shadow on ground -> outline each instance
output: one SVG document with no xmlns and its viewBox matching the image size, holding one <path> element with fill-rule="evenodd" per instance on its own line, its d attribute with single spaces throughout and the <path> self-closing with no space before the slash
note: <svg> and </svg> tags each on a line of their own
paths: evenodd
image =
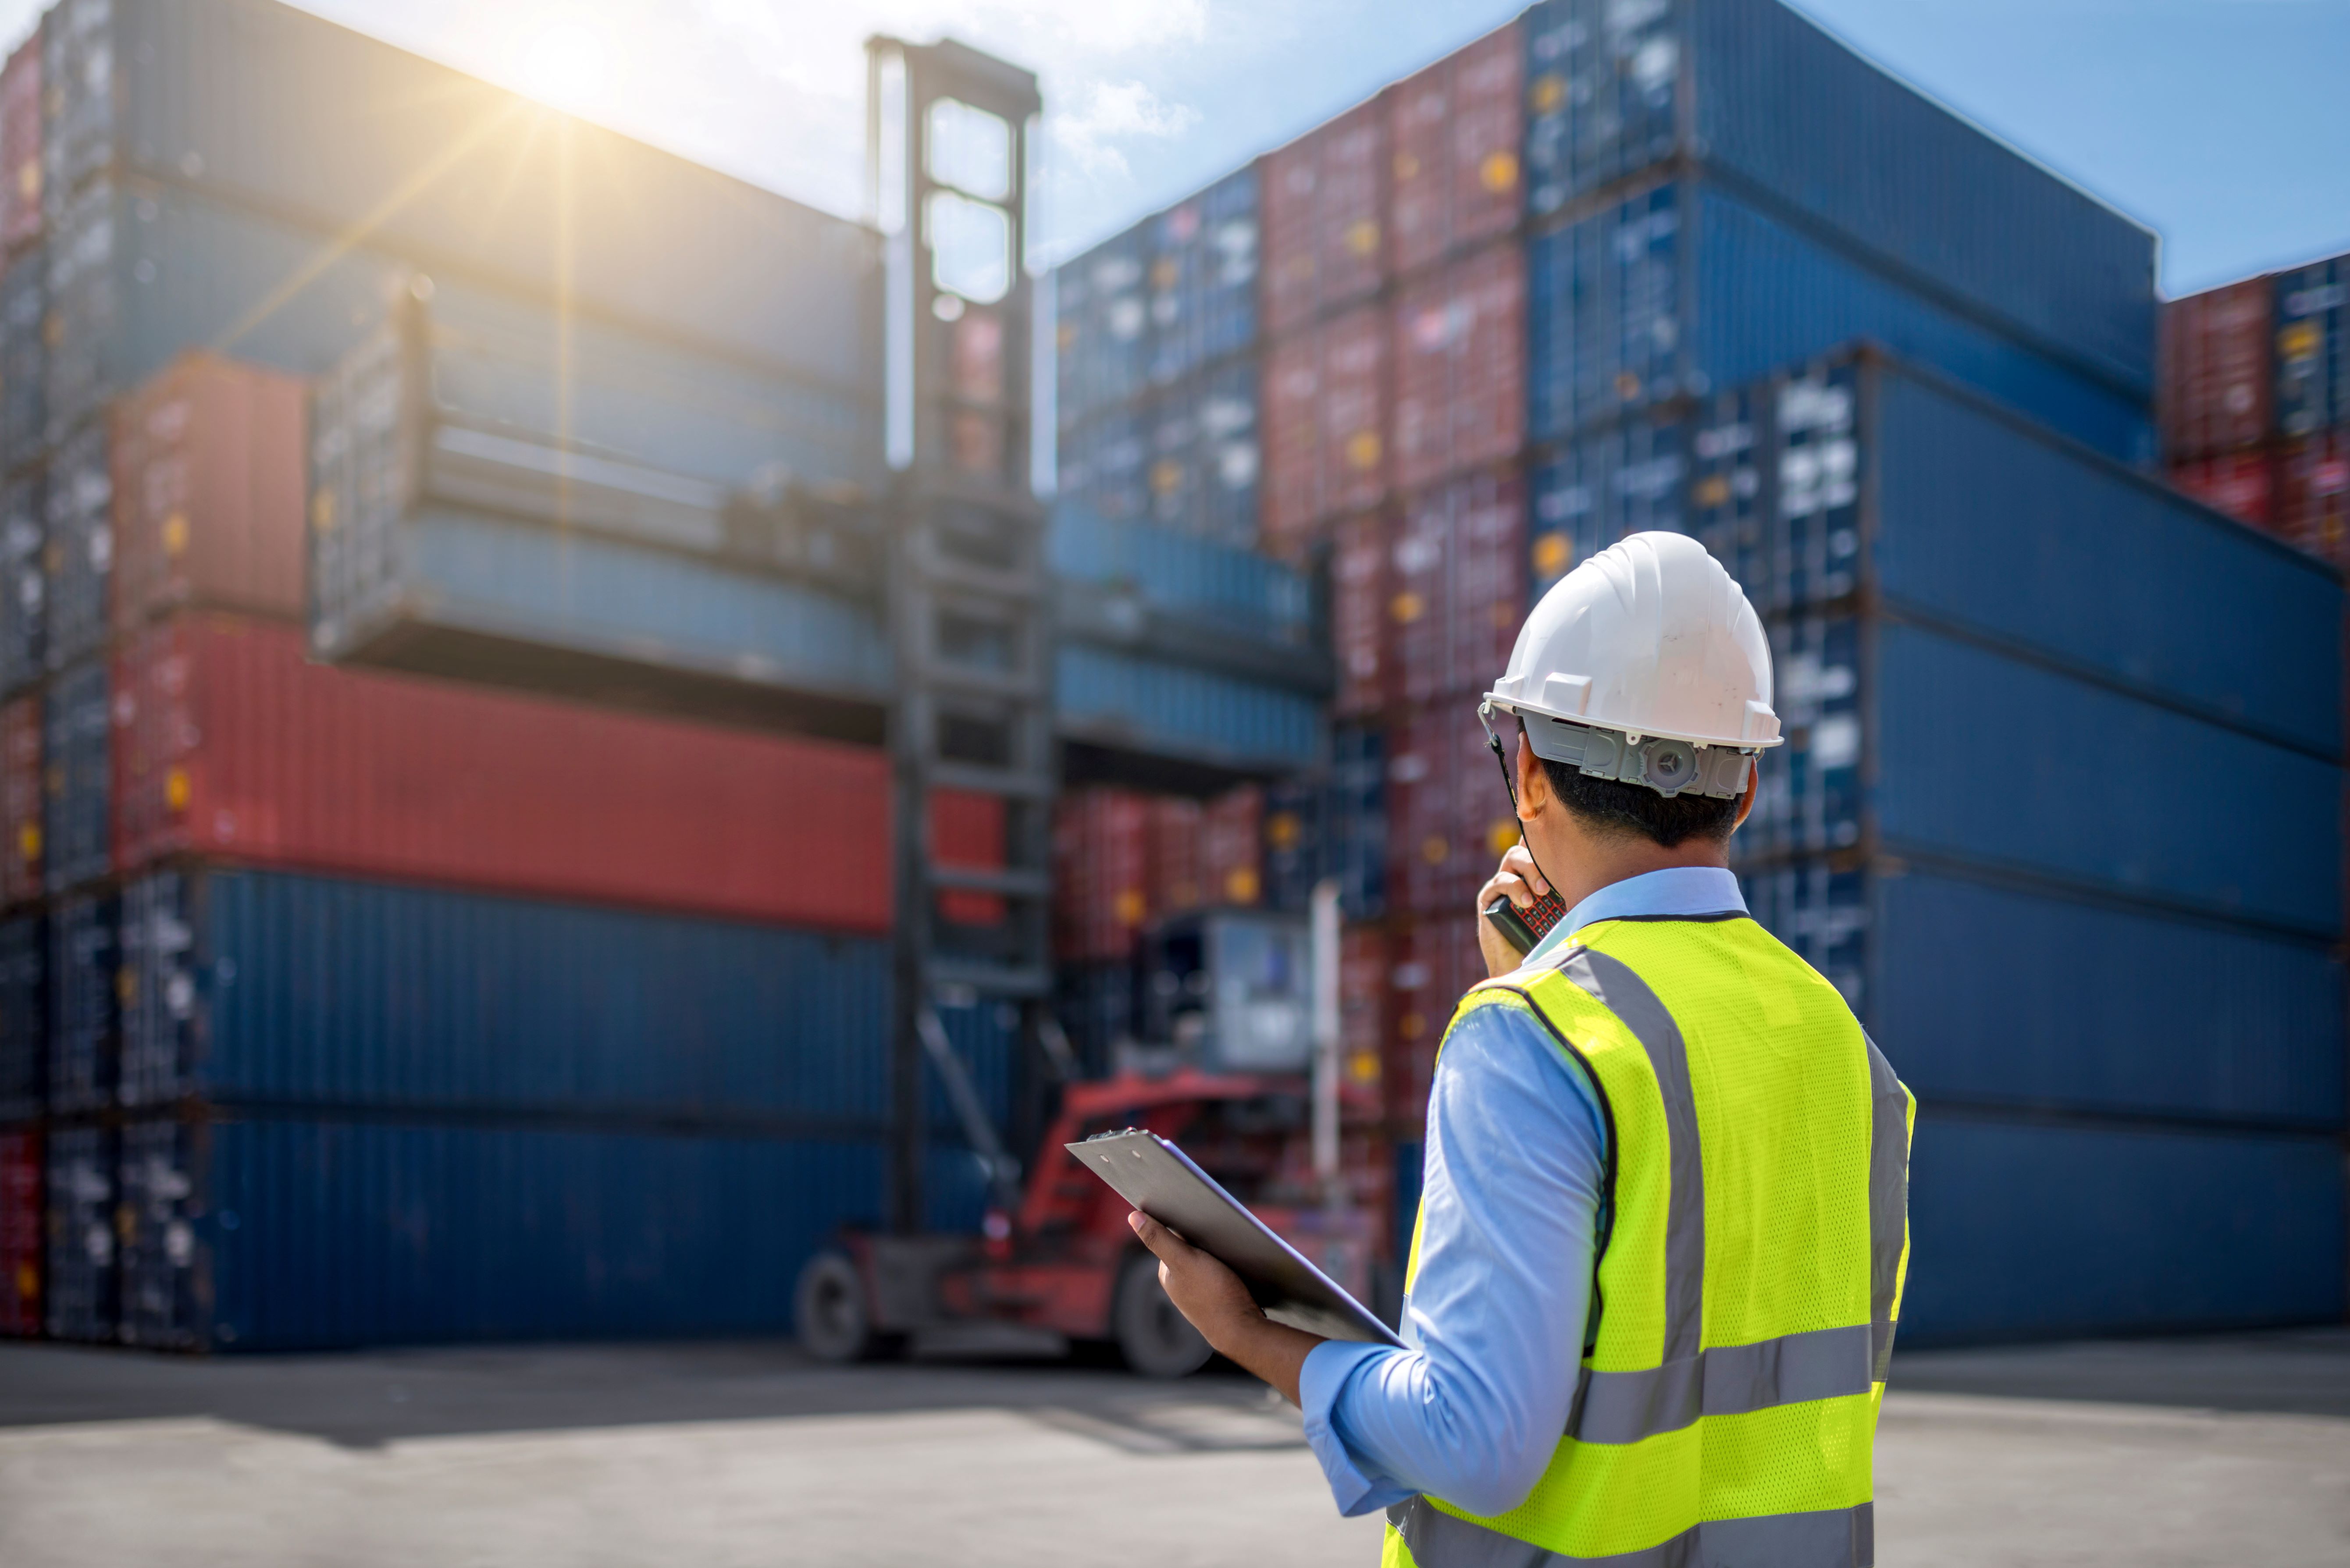
<svg viewBox="0 0 2350 1568">
<path fill-rule="evenodd" d="M 2350 1327 L 2325 1327 L 2251 1334 L 1895 1353 L 1892 1389 L 2258 1413 L 2350 1417 Z"/>
</svg>

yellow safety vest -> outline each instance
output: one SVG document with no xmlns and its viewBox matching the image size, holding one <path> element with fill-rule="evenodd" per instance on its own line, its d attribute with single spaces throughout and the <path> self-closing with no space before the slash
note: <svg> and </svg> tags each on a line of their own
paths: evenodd
<svg viewBox="0 0 2350 1568">
<path fill-rule="evenodd" d="M 1579 1386 L 1549 1468 L 1522 1505 L 1488 1518 L 1422 1496 L 1389 1511 L 1383 1564 L 1423 1568 L 1863 1568 L 1873 1563 L 1872 1443 L 1906 1267 L 1908 1156 L 1915 1104 L 1831 984 L 1747 917 L 1610 919 L 1580 929 L 1540 965 L 1482 984 L 1464 998 L 1451 1025 L 1483 1007 L 1516 1008 L 1535 1017 L 1596 1086 L 1607 1131 L 1604 1214 L 1590 1324 L 1559 1325 L 1560 1334 L 1586 1334 Z M 1406 1280 L 1408 1298 L 1420 1256 L 1417 1223 Z"/>
</svg>

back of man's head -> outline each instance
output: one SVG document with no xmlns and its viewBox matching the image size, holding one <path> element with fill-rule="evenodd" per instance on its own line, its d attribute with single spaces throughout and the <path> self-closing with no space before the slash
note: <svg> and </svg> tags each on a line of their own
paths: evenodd
<svg viewBox="0 0 2350 1568">
<path fill-rule="evenodd" d="M 1669 849 L 1692 838 L 1726 843 L 1737 822 L 1739 800 L 1687 794 L 1668 797 L 1647 786 L 1585 774 L 1577 766 L 1545 758 L 1538 758 L 1552 791 L 1585 830 L 1603 838 L 1644 837 Z"/>
</svg>

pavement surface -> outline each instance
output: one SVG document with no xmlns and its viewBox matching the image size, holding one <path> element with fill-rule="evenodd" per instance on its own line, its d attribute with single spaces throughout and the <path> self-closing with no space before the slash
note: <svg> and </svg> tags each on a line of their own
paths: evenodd
<svg viewBox="0 0 2350 1568">
<path fill-rule="evenodd" d="M 1290 1409 L 1229 1369 L 1157 1385 L 1097 1366 L 954 1361 L 828 1370 L 775 1345 L 469 1350 L 208 1361 L 20 1344 L 0 1347 L 0 1563 L 8 1568 L 90 1568 L 151 1560 L 179 1567 L 691 1564 L 1014 1565 L 1099 1561 L 1108 1550 L 1133 1568 L 1262 1563 L 1367 1568 L 1378 1560 L 1378 1521 L 1337 1520 Z M 1879 1561 L 1893 1568 L 2039 1564 L 2262 1568 L 2350 1563 L 2350 1330 L 1900 1356 L 1877 1443 Z"/>
</svg>

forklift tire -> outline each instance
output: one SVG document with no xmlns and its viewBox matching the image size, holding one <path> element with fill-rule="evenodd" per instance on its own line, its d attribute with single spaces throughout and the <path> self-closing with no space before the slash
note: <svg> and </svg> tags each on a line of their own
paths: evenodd
<svg viewBox="0 0 2350 1568">
<path fill-rule="evenodd" d="M 875 1330 L 872 1305 L 864 1279 L 853 1261 L 842 1252 L 828 1250 L 813 1257 L 800 1272 L 795 1292 L 795 1326 L 802 1348 L 814 1359 L 832 1366 L 882 1358 L 898 1349 L 898 1340 Z"/>
<path fill-rule="evenodd" d="M 1159 1379 L 1180 1378 L 1201 1368 L 1213 1353 L 1205 1340 L 1171 1303 L 1158 1279 L 1159 1260 L 1146 1252 L 1132 1253 L 1119 1272 L 1113 1304 L 1112 1322 L 1116 1344 L 1128 1366 L 1140 1376 Z"/>
</svg>

